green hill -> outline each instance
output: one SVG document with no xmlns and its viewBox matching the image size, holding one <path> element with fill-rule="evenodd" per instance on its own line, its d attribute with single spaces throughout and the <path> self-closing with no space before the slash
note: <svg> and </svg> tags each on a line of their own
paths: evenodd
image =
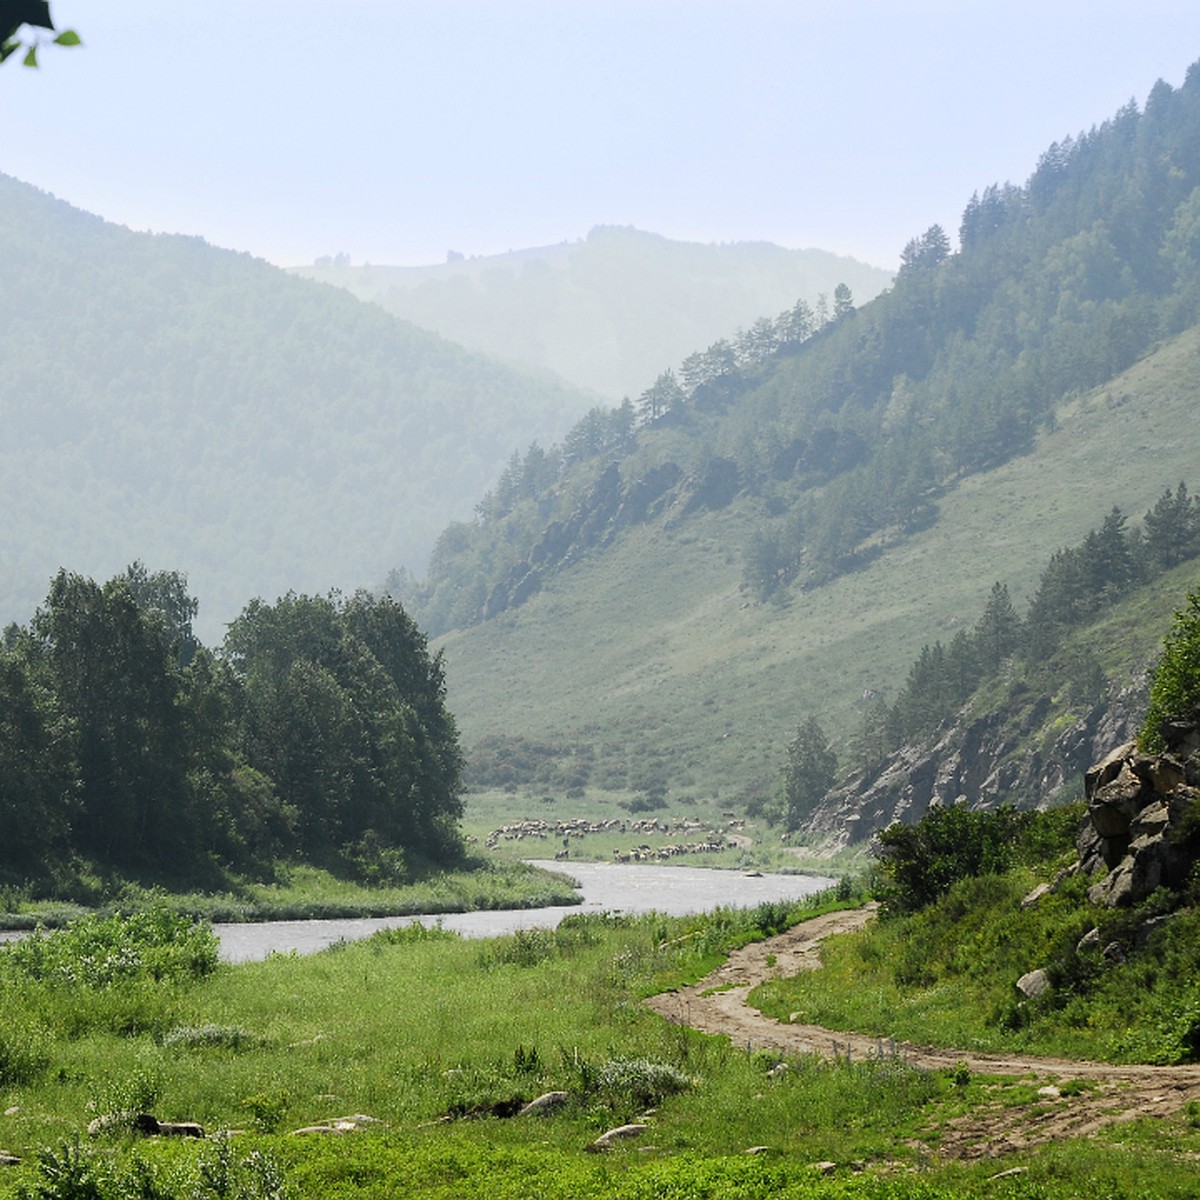
<svg viewBox="0 0 1200 1200">
<path fill-rule="evenodd" d="M 1041 434 L 1033 452 L 963 481 L 940 500 L 940 519 L 864 567 L 781 603 L 752 603 L 743 587 L 739 548 L 760 516 L 753 498 L 739 497 L 724 511 L 698 515 L 674 527 L 663 521 L 630 531 L 618 543 L 554 578 L 517 610 L 442 638 L 450 696 L 466 745 L 514 734 L 557 745 L 564 760 L 581 741 L 595 748 L 597 783 L 611 776 L 619 791 L 637 789 L 661 776 L 673 794 L 726 800 L 779 774 L 785 742 L 807 713 L 816 712 L 844 755 L 868 691 L 895 695 L 920 647 L 978 618 L 994 580 L 1006 580 L 1016 601 L 1027 601 L 1047 559 L 1059 546 L 1080 540 L 1113 504 L 1138 517 L 1152 506 L 1165 485 L 1195 473 L 1194 439 L 1178 432 L 1195 428 L 1200 404 L 1200 331 L 1192 330 L 1169 343 L 1111 384 L 1063 406 L 1055 430 Z"/>
<path fill-rule="evenodd" d="M 698 244 L 682 242 L 629 228 L 601 226 L 579 242 L 466 259 L 452 255 L 447 263 L 428 267 L 353 266 L 329 261 L 297 273 L 339 285 L 451 340 L 504 361 L 540 367 L 613 402 L 642 392 L 663 368 L 701 347 L 752 325 L 761 316 L 788 308 L 800 297 L 812 304 L 843 282 L 863 301 L 889 285 L 892 273 L 821 249 L 789 250 L 767 243 Z"/>
<path fill-rule="evenodd" d="M 564 442 L 556 478 L 539 478 L 529 462 L 511 465 L 474 524 L 447 529 L 434 555 L 429 579 L 409 599 L 442 636 L 452 705 L 473 760 L 493 762 L 534 744 L 542 761 L 534 791 L 554 779 L 598 804 L 642 791 L 720 807 L 773 786 L 787 740 L 807 714 L 816 712 L 845 756 L 866 697 L 897 694 L 920 647 L 978 619 L 994 581 L 1004 580 L 1019 605 L 1028 600 L 1051 553 L 1096 528 L 1114 505 L 1136 519 L 1176 482 L 1194 475 L 1200 332 L 1196 330 L 1200 200 L 1200 72 L 1194 67 L 1180 90 L 1159 82 L 1141 110 L 1133 103 L 1099 127 L 1048 149 L 1025 185 L 987 188 L 964 209 L 957 253 L 937 226 L 908 245 L 894 289 L 856 311 L 848 305 L 794 337 L 778 333 L 757 357 L 704 370 L 659 408 L 642 395 L 640 424 L 590 452 L 578 425 Z"/>
<path fill-rule="evenodd" d="M 187 571 L 202 605 L 200 628 L 207 641 L 255 595 L 273 598 L 290 588 L 318 591 L 375 582 L 396 562 L 420 570 L 438 531 L 451 519 L 464 516 L 516 446 L 561 435 L 589 404 L 582 394 L 469 354 L 333 287 L 295 278 L 250 256 L 216 249 L 195 238 L 138 234 L 104 222 L 10 178 L 0 176 L 0 351 L 5 367 L 0 389 L 0 506 L 6 516 L 0 534 L 0 622 L 27 619 L 59 566 L 106 578 L 134 560 Z"/>
</svg>

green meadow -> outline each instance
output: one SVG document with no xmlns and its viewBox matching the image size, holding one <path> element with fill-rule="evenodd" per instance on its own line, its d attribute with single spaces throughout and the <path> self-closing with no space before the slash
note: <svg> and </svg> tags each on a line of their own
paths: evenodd
<svg viewBox="0 0 1200 1200">
<path fill-rule="evenodd" d="M 47 1200 L 202 1197 L 810 1197 L 1128 1197 L 1193 1195 L 1200 1126 L 1197 1114 L 1133 1123 L 1001 1158 L 962 1162 L 938 1151 L 942 1125 L 1001 1096 L 1036 1111 L 1036 1089 L 1020 1082 L 915 1068 L 893 1051 L 855 1059 L 780 1058 L 670 1024 L 641 1004 L 647 995 L 702 978 L 733 947 L 780 931 L 798 920 L 863 897 L 827 894 L 799 904 L 719 911 L 691 918 L 572 916 L 558 927 L 482 941 L 415 926 L 305 957 L 282 955 L 239 967 L 219 963 L 210 931 L 158 904 L 121 919 L 93 916 L 0 954 L 0 1148 L 21 1162 L 0 1168 L 0 1197 Z M 886 922 L 828 944 L 829 969 L 805 978 L 805 1003 L 833 1011 L 869 978 L 863 964 L 899 963 L 918 927 Z M 204 1138 L 143 1137 L 133 1127 L 142 1112 L 162 1122 L 199 1122 Z M 958 936 L 952 908 L 982 901 L 959 894 L 923 932 L 925 949 Z M 587 1149 L 601 1134 L 630 1122 L 646 1128 L 599 1154 Z M 1056 908 L 1006 937 L 1037 941 L 1062 917 Z M 523 1103 L 559 1091 L 562 1103 L 546 1115 L 513 1116 Z M 931 988 L 899 971 L 893 1001 Z M 357 1128 L 346 1132 L 295 1132 L 353 1115 Z M 903 1029 L 962 1032 L 914 1013 Z M 1027 878 L 1021 874 L 991 889 L 1013 896 Z M 860 1007 L 842 1019 L 871 1023 Z"/>
</svg>

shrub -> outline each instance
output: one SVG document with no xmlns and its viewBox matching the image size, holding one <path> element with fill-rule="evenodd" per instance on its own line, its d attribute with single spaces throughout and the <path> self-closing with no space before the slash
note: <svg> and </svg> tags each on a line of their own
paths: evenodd
<svg viewBox="0 0 1200 1200">
<path fill-rule="evenodd" d="M 1019 812 L 1009 804 L 987 812 L 974 812 L 958 805 L 933 808 L 915 825 L 894 824 L 878 834 L 873 850 L 879 861 L 882 880 L 879 897 L 887 913 L 916 913 L 944 894 L 956 881 L 972 876 L 1000 873 L 1010 865 L 1020 845 L 1022 833 L 1031 821 L 1031 814 Z"/>
<path fill-rule="evenodd" d="M 198 1026 L 179 1026 L 169 1031 L 162 1039 L 163 1046 L 196 1049 L 220 1048 L 238 1051 L 258 1045 L 260 1038 L 239 1026 L 226 1026 L 214 1024 L 205 1024 Z"/>
<path fill-rule="evenodd" d="M 605 1062 L 595 1073 L 593 1086 L 596 1093 L 610 1106 L 629 1110 L 656 1105 L 669 1096 L 683 1091 L 692 1086 L 692 1079 L 673 1066 L 641 1058 L 616 1058 Z"/>
</svg>

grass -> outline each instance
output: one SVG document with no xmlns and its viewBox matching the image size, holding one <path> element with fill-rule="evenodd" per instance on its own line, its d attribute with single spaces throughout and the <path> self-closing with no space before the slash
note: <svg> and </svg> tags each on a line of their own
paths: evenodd
<svg viewBox="0 0 1200 1200">
<path fill-rule="evenodd" d="M 533 908 L 578 903 L 578 894 L 566 877 L 533 868 L 521 862 L 479 858 L 471 868 L 430 874 L 417 882 L 400 887 L 368 887 L 339 878 L 320 868 L 300 864 L 289 869 L 283 882 L 272 884 L 246 883 L 235 891 L 208 893 L 170 893 L 171 905 L 179 911 L 211 922 L 240 922 L 307 919 L 402 916 L 510 908 Z M 59 927 L 89 911 L 76 906 L 27 901 L 9 892 L 7 913 L 0 911 L 0 928 Z M 109 900 L 98 906 L 98 911 L 109 912 L 146 903 L 161 893 L 125 883 Z"/>
<path fill-rule="evenodd" d="M 831 940 L 823 946 L 823 970 L 765 984 L 751 992 L 751 1002 L 770 1016 L 977 1052 L 1017 1052 L 1085 1059 L 1166 1064 L 1194 1060 L 1200 1042 L 1200 913 L 1185 905 L 1147 939 L 1139 932 L 1149 919 L 1171 911 L 1171 900 L 1158 892 L 1136 909 L 1119 911 L 1094 907 L 1086 901 L 1087 878 L 1072 876 L 1031 907 L 1021 902 L 1044 874 L 1021 867 L 1004 875 L 964 879 L 937 903 L 912 916 L 883 919 L 859 933 Z M 1049 971 L 1052 988 L 1036 1000 L 1024 1000 L 1015 989 L 1016 979 L 1037 967 Z M 1079 948 L 1080 938 L 1092 928 L 1101 930 L 1101 944 L 1118 941 L 1127 957 L 1117 964 Z"/>
<path fill-rule="evenodd" d="M 151 987 L 141 976 L 80 976 L 82 983 L 23 975 L 0 952 L 0 1006 L 11 1045 L 23 1044 L 25 1058 L 0 1083 L 0 1148 L 23 1156 L 22 1165 L 0 1172 L 0 1198 L 248 1197 L 647 1197 L 830 1197 L 940 1200 L 944 1197 L 1184 1196 L 1195 1186 L 1192 1156 L 1200 1152 L 1200 1119 L 1193 1113 L 978 1164 L 942 1161 L 937 1131 L 945 1120 L 997 1102 L 1033 1113 L 1042 1100 L 1029 1082 L 914 1069 L 894 1053 L 833 1062 L 756 1053 L 664 1022 L 639 1003 L 644 995 L 702 977 L 731 948 L 837 902 L 828 894 L 808 904 L 725 910 L 694 918 L 571 916 L 559 927 L 480 942 L 413 925 L 317 954 L 166 976 Z M 228 1140 L 139 1140 L 128 1124 L 137 1111 L 243 1132 Z M 379 1121 L 345 1136 L 295 1136 L 289 1131 L 355 1112 Z M 496 1114 L 552 1089 L 567 1093 L 566 1103 L 546 1117 L 505 1118 Z M 600 1133 L 630 1120 L 647 1124 L 645 1135 L 599 1156 L 585 1149 Z M 829 978 L 862 979 L 866 956 L 845 938 L 830 958 Z M 116 953 L 124 929 L 118 924 L 105 927 Z M 85 1126 L 104 1116 L 105 1132 L 88 1138 Z M 896 944 L 878 953 L 895 960 Z"/>
</svg>

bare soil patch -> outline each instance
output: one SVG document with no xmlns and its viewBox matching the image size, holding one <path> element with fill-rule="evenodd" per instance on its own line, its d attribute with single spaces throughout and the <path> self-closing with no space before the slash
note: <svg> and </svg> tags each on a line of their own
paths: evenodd
<svg viewBox="0 0 1200 1200">
<path fill-rule="evenodd" d="M 974 1074 L 1025 1077 L 1038 1083 L 1037 1101 L 1016 1106 L 1001 1098 L 928 1132 L 930 1139 L 946 1157 L 970 1159 L 995 1156 L 1064 1137 L 1087 1136 L 1108 1125 L 1146 1117 L 1165 1117 L 1175 1114 L 1190 1100 L 1200 1100 L 1200 1065 L 1169 1067 L 1111 1064 L 1023 1055 L 999 1055 L 925 1046 L 803 1024 L 778 1022 L 750 1007 L 745 1000 L 752 987 L 771 979 L 821 967 L 820 943 L 831 935 L 859 930 L 874 916 L 874 906 L 832 913 L 808 920 L 777 936 L 733 951 L 726 962 L 698 983 L 650 998 L 647 1005 L 671 1022 L 729 1037 L 735 1045 L 749 1049 L 774 1051 L 784 1056 L 816 1055 L 864 1057 L 882 1050 L 896 1053 L 914 1067 L 949 1070 L 964 1062 Z M 1077 1080 L 1090 1081 L 1088 1088 L 1059 1092 L 1061 1086 Z"/>
</svg>

